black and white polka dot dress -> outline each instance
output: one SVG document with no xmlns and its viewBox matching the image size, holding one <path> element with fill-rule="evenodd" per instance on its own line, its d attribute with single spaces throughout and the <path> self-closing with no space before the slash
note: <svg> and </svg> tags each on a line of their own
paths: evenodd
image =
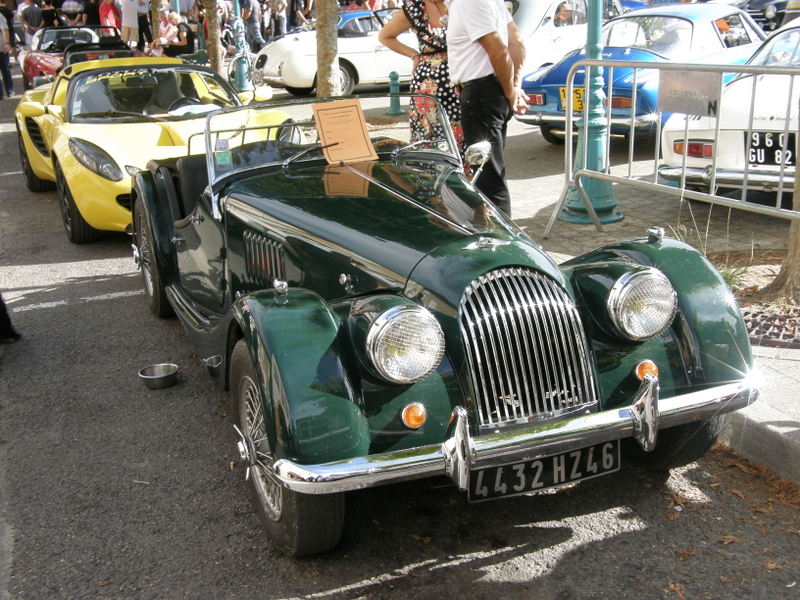
<svg viewBox="0 0 800 600">
<path fill-rule="evenodd" d="M 448 117 L 460 150 L 463 150 L 463 130 L 461 125 L 460 102 L 460 87 L 450 81 L 447 54 L 445 23 L 436 28 L 429 22 L 425 0 L 403 0 L 403 11 L 417 36 L 419 45 L 420 59 L 412 78 L 411 91 L 425 93 L 437 97 Z M 435 119 L 430 120 L 432 105 L 421 98 L 411 104 L 409 115 L 413 140 L 424 139 L 440 139 L 443 135 Z"/>
</svg>

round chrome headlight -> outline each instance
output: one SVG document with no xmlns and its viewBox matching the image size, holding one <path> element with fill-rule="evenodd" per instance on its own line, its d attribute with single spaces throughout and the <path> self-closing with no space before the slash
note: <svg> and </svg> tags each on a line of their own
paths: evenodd
<svg viewBox="0 0 800 600">
<path fill-rule="evenodd" d="M 777 13 L 777 12 L 776 8 L 774 4 L 771 4 L 764 8 L 764 14 L 767 19 L 774 19 Z"/>
<path fill-rule="evenodd" d="M 421 380 L 438 367 L 444 352 L 444 336 L 439 324 L 429 311 L 419 306 L 396 306 L 383 312 L 371 325 L 366 338 L 367 351 L 371 361 L 378 373 L 387 380 L 397 383 L 407 384 Z"/>
<path fill-rule="evenodd" d="M 677 309 L 677 298 L 675 290 L 665 275 L 655 268 L 646 268 L 625 274 L 619 278 L 610 291 L 607 303 L 608 313 L 618 333 L 631 340 L 644 340 L 655 336 L 663 331 L 671 322 Z"/>
</svg>

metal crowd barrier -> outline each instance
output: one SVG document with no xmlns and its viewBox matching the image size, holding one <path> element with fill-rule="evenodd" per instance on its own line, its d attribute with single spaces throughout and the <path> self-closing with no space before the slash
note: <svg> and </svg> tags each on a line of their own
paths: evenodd
<svg viewBox="0 0 800 600">
<path fill-rule="evenodd" d="M 736 103 L 749 102 L 749 115 L 747 137 L 742 140 L 743 145 L 759 128 L 754 123 L 756 94 L 760 81 L 758 75 L 785 75 L 791 77 L 784 118 L 783 142 L 785 151 L 789 138 L 788 133 L 795 133 L 796 143 L 800 141 L 797 126 L 790 132 L 789 127 L 791 112 L 797 122 L 797 106 L 791 106 L 792 92 L 800 82 L 795 81 L 800 74 L 800 68 L 735 65 L 711 65 L 688 63 L 662 63 L 582 59 L 575 63 L 570 70 L 566 81 L 565 142 L 565 183 L 558 202 L 545 230 L 544 237 L 548 236 L 568 199 L 569 190 L 576 189 L 596 227 L 601 232 L 602 226 L 583 187 L 583 179 L 590 178 L 631 186 L 652 193 L 656 192 L 685 199 L 692 199 L 761 214 L 793 220 L 800 220 L 800 211 L 781 208 L 782 193 L 794 191 L 794 166 L 781 162 L 773 206 L 747 202 L 750 182 L 759 175 L 752 172 L 749 160 L 745 160 L 743 185 L 731 185 L 730 180 L 718 177 L 720 118 L 713 118 L 715 129 L 713 141 L 714 152 L 706 171 L 707 185 L 686 185 L 686 165 L 688 158 L 688 148 L 684 147 L 682 173 L 676 186 L 666 184 L 659 173 L 662 130 L 662 123 L 670 113 L 658 111 L 643 118 L 652 122 L 655 129 L 655 148 L 652 173 L 645 178 L 634 178 L 633 169 L 637 118 L 641 124 L 642 116 L 636 116 L 637 96 L 637 84 L 641 71 L 658 70 L 660 79 L 662 71 L 675 71 L 720 74 L 716 115 L 724 115 L 725 107 L 724 88 L 732 78 L 744 74 L 753 74 L 756 80 L 749 99 L 737 98 Z M 630 118 L 621 119 L 611 114 L 611 100 L 606 101 L 605 120 L 617 127 L 628 125 L 628 153 L 627 174 L 612 174 L 608 159 L 603 173 L 586 169 L 588 144 L 583 144 L 581 162 L 574 164 L 572 139 L 576 116 L 573 110 L 574 96 L 574 78 L 577 71 L 590 67 L 603 67 L 607 84 L 605 95 L 607 99 L 613 96 L 614 68 L 633 69 Z M 584 103 L 582 124 L 584 141 L 588 132 L 589 106 L 588 98 Z M 719 187 L 726 189 L 741 189 L 741 198 L 732 198 L 718 195 Z M 688 146 L 689 121 L 689 117 L 685 121 L 683 141 Z M 609 158 L 611 135 L 605 137 L 605 156 Z M 796 153 L 797 147 L 788 149 Z M 588 83 L 588 76 L 583 79 Z"/>
</svg>

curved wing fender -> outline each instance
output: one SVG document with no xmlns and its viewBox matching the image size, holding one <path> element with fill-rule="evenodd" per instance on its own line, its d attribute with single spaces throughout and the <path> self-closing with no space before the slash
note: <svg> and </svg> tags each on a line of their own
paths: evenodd
<svg viewBox="0 0 800 600">
<path fill-rule="evenodd" d="M 640 265 L 657 268 L 668 278 L 677 294 L 678 313 L 667 332 L 640 345 L 644 347 L 657 341 L 666 350 L 669 343 L 675 344 L 680 353 L 680 359 L 672 361 L 671 369 L 682 365 L 691 386 L 702 386 L 740 380 L 748 376 L 752 368 L 752 359 L 748 334 L 733 293 L 721 275 L 707 259 L 689 245 L 670 238 L 663 238 L 658 240 L 640 239 L 621 242 L 606 246 L 561 264 L 581 296 L 582 303 L 596 313 L 603 311 L 595 305 L 602 301 L 599 293 L 593 293 L 582 279 L 587 272 L 605 270 L 611 272 L 620 265 Z M 618 350 L 635 343 L 621 340 L 608 345 Z"/>
<path fill-rule="evenodd" d="M 133 178 L 133 201 L 144 207 L 145 214 L 152 226 L 154 250 L 162 281 L 166 284 L 174 282 L 178 277 L 175 252 L 171 239 L 173 231 L 173 222 L 172 215 L 163 185 L 150 171 L 139 171 Z M 134 230 L 138 225 L 134 222 Z"/>
<path fill-rule="evenodd" d="M 343 362 L 344 353 L 340 319 L 317 294 L 307 290 L 292 288 L 284 296 L 268 291 L 242 297 L 234 305 L 234 314 L 240 325 L 258 375 L 267 418 L 267 432 L 273 434 L 275 458 L 288 458 L 301 463 L 315 463 L 366 455 L 369 448 L 369 429 L 364 415 L 353 399 L 353 390 Z"/>
</svg>

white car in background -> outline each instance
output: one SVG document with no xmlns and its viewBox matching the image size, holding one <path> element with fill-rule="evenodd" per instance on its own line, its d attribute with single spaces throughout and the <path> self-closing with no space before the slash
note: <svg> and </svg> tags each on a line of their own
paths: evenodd
<svg viewBox="0 0 800 600">
<path fill-rule="evenodd" d="M 378 40 L 378 32 L 391 17 L 396 9 L 385 9 L 378 11 L 353 11 L 340 13 L 338 31 L 338 45 L 339 67 L 342 84 L 342 92 L 345 96 L 351 93 L 356 85 L 389 84 L 391 71 L 397 72 L 401 83 L 411 82 L 412 61 L 407 57 L 391 51 Z M 311 30 L 290 33 L 267 45 L 256 56 L 254 64 L 261 74 L 263 82 L 273 86 L 282 87 L 294 95 L 308 95 L 316 86 L 317 60 L 316 31 Z M 398 37 L 402 42 L 414 48 L 418 47 L 416 36 L 409 31 Z"/>
<path fill-rule="evenodd" d="M 787 74 L 741 74 L 725 85 L 719 107 L 719 140 L 715 143 L 716 118 L 689 116 L 686 136 L 686 114 L 673 114 L 662 129 L 661 146 L 663 159 L 658 174 L 667 181 L 680 182 L 685 173 L 685 185 L 703 187 L 711 184 L 713 167 L 716 159 L 716 185 L 725 188 L 742 189 L 747 184 L 747 189 L 769 191 L 793 192 L 796 163 L 796 133 L 798 129 L 798 102 L 800 98 L 800 78 Z M 765 40 L 747 64 L 753 66 L 771 66 L 793 68 L 800 66 L 800 19 L 785 25 Z M 750 107 L 752 97 L 753 101 L 752 122 Z"/>
<path fill-rule="evenodd" d="M 506 4 L 521 34 L 527 50 L 525 63 L 521 72 L 526 74 L 548 65 L 556 63 L 569 52 L 585 46 L 587 41 L 587 0 L 507 0 Z M 614 2 L 610 5 L 617 8 L 612 15 L 604 14 L 604 19 L 617 14 L 622 9 Z"/>
</svg>

